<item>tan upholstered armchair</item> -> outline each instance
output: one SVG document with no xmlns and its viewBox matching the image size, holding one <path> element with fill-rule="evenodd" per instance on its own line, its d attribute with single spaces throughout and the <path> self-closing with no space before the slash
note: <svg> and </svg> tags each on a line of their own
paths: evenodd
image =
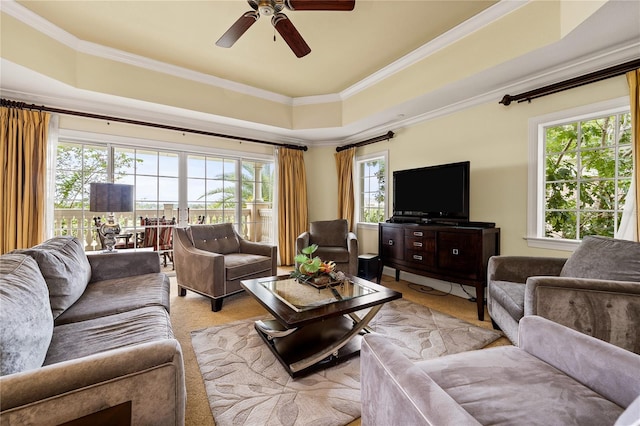
<svg viewBox="0 0 640 426">
<path fill-rule="evenodd" d="M 212 225 L 193 225 L 186 228 L 175 228 L 174 237 L 174 260 L 179 296 L 185 296 L 187 289 L 211 298 L 212 311 L 219 311 L 222 307 L 223 298 L 243 290 L 240 284 L 241 280 L 277 275 L 277 246 L 247 241 L 237 234 L 231 223 Z"/>
<path fill-rule="evenodd" d="M 347 220 L 339 219 L 338 220 L 318 221 L 310 223 L 310 230 L 297 237 L 296 244 L 296 250 L 299 254 L 302 249 L 312 244 L 317 244 L 318 248 L 314 255 L 319 257 L 323 260 L 328 261 L 333 260 L 336 264 L 336 270 L 353 275 L 357 275 L 358 269 L 358 243 L 356 235 L 349 231 Z"/>
<path fill-rule="evenodd" d="M 569 259 L 521 256 L 498 256 L 490 258 L 488 266 L 488 310 L 495 327 L 499 327 L 515 345 L 518 340 L 518 324 L 522 317 L 532 315 L 541 316 L 581 332 L 598 338 L 633 352 L 640 353 L 640 334 L 637 329 L 640 322 L 640 243 L 603 237 L 587 236 Z"/>
</svg>

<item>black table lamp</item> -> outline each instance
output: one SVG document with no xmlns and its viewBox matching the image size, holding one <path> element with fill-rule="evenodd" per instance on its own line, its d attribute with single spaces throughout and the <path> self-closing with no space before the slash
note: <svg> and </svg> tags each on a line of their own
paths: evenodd
<svg viewBox="0 0 640 426">
<path fill-rule="evenodd" d="M 90 183 L 90 211 L 97 212 L 108 212 L 108 217 L 107 222 L 103 223 L 98 230 L 104 237 L 104 251 L 109 252 L 114 252 L 115 238 L 120 232 L 120 226 L 114 220 L 114 212 L 129 212 L 133 210 L 133 185 L 106 183 L 95 183 Z"/>
</svg>

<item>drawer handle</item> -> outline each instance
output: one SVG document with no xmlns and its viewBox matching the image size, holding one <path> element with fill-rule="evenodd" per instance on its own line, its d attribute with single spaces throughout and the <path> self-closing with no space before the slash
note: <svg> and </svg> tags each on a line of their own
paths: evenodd
<svg viewBox="0 0 640 426">
<path fill-rule="evenodd" d="M 391 238 L 389 241 L 388 239 L 388 244 L 389 246 L 393 246 L 394 244 L 394 242 Z"/>
<path fill-rule="evenodd" d="M 423 236 L 423 232 L 419 231 L 414 231 L 413 234 L 415 236 L 421 237 Z"/>
<path fill-rule="evenodd" d="M 413 255 L 413 259 L 416 260 L 423 260 L 423 257 L 420 255 Z"/>
<path fill-rule="evenodd" d="M 455 249 L 452 249 L 452 254 L 455 255 L 459 255 L 459 250 L 457 248 L 453 248 Z"/>
<path fill-rule="evenodd" d="M 413 245 L 416 247 L 422 247 L 423 245 L 423 243 L 419 242 L 413 242 Z"/>
</svg>

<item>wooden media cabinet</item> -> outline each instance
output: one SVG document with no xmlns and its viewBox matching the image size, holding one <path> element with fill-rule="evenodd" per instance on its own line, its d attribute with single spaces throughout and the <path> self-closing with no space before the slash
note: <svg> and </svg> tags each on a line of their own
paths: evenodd
<svg viewBox="0 0 640 426">
<path fill-rule="evenodd" d="M 379 223 L 379 265 L 376 282 L 380 283 L 384 265 L 396 269 L 395 278 L 398 282 L 400 270 L 418 275 L 475 287 L 478 317 L 480 321 L 484 320 L 484 288 L 486 284 L 487 265 L 489 257 L 500 254 L 500 229 L 492 226 L 474 226 L 473 224 L 445 225 L 405 223 Z"/>
</svg>

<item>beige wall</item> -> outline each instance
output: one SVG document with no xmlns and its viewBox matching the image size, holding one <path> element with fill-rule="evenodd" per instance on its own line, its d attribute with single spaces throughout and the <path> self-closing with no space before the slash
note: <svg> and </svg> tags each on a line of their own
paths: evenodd
<svg viewBox="0 0 640 426">
<path fill-rule="evenodd" d="M 619 77 L 538 99 L 530 103 L 514 104 L 508 107 L 493 102 L 427 121 L 409 128 L 395 129 L 396 138 L 359 148 L 356 154 L 361 155 L 388 150 L 390 191 L 392 171 L 466 160 L 471 161 L 471 197 L 470 202 L 471 220 L 495 222 L 501 229 L 502 254 L 525 255 L 567 256 L 568 252 L 529 248 L 525 240 L 527 225 L 528 123 L 530 118 L 606 100 L 629 96 L 625 77 Z M 68 116 L 61 116 L 60 128 L 154 140 L 175 144 L 184 144 L 268 155 L 274 154 L 271 146 L 130 125 Z M 337 217 L 337 178 L 334 146 L 310 147 L 305 154 L 310 221 L 333 219 Z M 360 253 L 378 253 L 377 227 L 359 227 Z"/>
<path fill-rule="evenodd" d="M 568 252 L 530 248 L 524 239 L 527 228 L 528 122 L 530 118 L 610 99 L 628 96 L 626 79 L 622 76 L 538 99 L 530 103 L 513 104 L 508 107 L 498 104 L 498 100 L 456 113 L 435 119 L 404 129 L 397 129 L 396 137 L 390 141 L 366 146 L 358 149 L 357 154 L 362 155 L 388 149 L 390 182 L 393 171 L 430 165 L 469 160 L 471 164 L 471 185 L 470 204 L 471 220 L 495 222 L 501 229 L 501 254 L 517 255 L 567 256 Z M 316 148 L 309 151 L 307 169 L 310 198 L 309 207 L 311 220 L 336 218 L 337 200 L 325 195 L 328 189 L 334 191 L 337 185 L 333 160 L 334 148 Z M 377 253 L 377 229 L 358 229 L 361 253 Z"/>
</svg>

